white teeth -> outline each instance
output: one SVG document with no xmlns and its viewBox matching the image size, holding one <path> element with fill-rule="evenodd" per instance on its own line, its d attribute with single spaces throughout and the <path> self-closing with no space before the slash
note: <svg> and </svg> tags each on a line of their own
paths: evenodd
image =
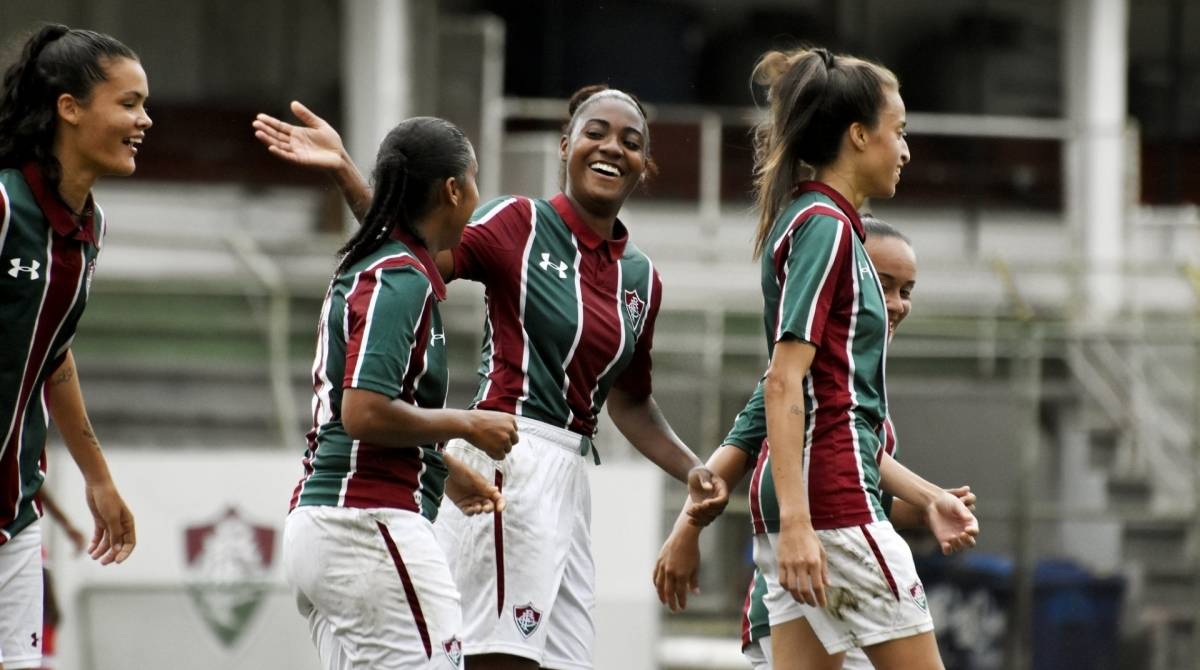
<svg viewBox="0 0 1200 670">
<path fill-rule="evenodd" d="M 617 167 L 607 163 L 596 161 L 588 166 L 592 169 L 610 176 L 619 177 L 621 173 Z"/>
</svg>

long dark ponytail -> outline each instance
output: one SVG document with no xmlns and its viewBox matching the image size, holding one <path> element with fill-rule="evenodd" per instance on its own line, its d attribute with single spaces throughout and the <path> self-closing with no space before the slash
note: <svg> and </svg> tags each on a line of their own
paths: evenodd
<svg viewBox="0 0 1200 670">
<path fill-rule="evenodd" d="M 759 216 L 754 255 L 759 256 L 779 213 L 784 209 L 798 182 L 812 176 L 813 170 L 831 164 L 837 158 L 844 132 L 855 122 L 874 127 L 885 99 L 884 88 L 898 89 L 899 84 L 893 72 L 878 64 L 851 56 L 835 55 L 823 48 L 801 48 L 789 52 L 771 51 L 761 56 L 752 73 L 752 82 L 767 89 L 768 114 L 754 130 L 756 200 Z"/>
<path fill-rule="evenodd" d="M 61 177 L 61 166 L 53 153 L 54 139 L 58 121 L 57 100 L 64 92 L 84 102 L 88 99 L 94 86 L 106 79 L 105 67 L 107 59 L 122 58 L 137 60 L 136 54 L 128 47 L 111 36 L 89 30 L 73 29 L 61 24 L 50 24 L 42 27 L 26 41 L 18 60 L 5 71 L 0 89 L 0 168 L 17 167 L 29 161 L 36 161 L 47 180 L 56 185 Z"/>
<path fill-rule="evenodd" d="M 339 274 L 380 247 L 398 225 L 418 239 L 417 223 L 432 209 L 437 188 L 448 178 L 464 178 L 473 158 L 473 150 L 469 141 L 458 127 L 446 120 L 433 117 L 415 117 L 403 121 L 389 132 L 381 144 L 372 177 L 375 187 L 375 193 L 370 207 L 356 233 L 339 251 L 342 257 L 337 269 Z"/>
</svg>

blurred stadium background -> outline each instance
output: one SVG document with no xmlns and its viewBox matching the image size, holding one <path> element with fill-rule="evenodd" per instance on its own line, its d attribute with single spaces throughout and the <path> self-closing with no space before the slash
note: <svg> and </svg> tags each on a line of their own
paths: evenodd
<svg viewBox="0 0 1200 670">
<path fill-rule="evenodd" d="M 704 457 L 716 446 L 765 365 L 756 264 L 751 261 L 749 68 L 764 49 L 807 41 L 878 59 L 899 74 L 908 108 L 913 158 L 894 201 L 874 203 L 874 212 L 912 237 L 921 263 L 914 311 L 892 347 L 889 385 L 904 463 L 944 486 L 970 483 L 980 495 L 981 545 L 967 556 L 941 562 L 915 537 L 948 668 L 1169 669 L 1200 666 L 1200 409 L 1200 42 L 1200 4 L 1194 0 L 443 0 L 3 0 L 0 35 L 9 48 L 40 20 L 110 32 L 139 52 L 150 77 L 154 121 L 134 178 L 104 180 L 96 191 L 112 223 L 89 309 L 74 346 L 91 415 L 138 522 L 139 547 L 127 565 L 102 569 L 72 554 L 57 529 L 47 535 L 64 615 L 58 662 L 60 668 L 315 668 L 317 659 L 280 576 L 277 545 L 304 441 L 315 317 L 348 215 L 328 181 L 273 160 L 253 139 L 249 122 L 258 110 L 286 117 L 288 100 L 300 99 L 341 129 L 359 166 L 370 167 L 379 137 L 400 118 L 419 113 L 445 116 L 465 127 L 479 150 L 482 194 L 550 195 L 557 190 L 557 132 L 570 91 L 598 80 L 631 90 L 651 104 L 653 150 L 662 174 L 622 213 L 636 241 L 658 262 L 666 290 L 655 346 L 655 395 L 680 435 Z M 751 566 L 746 503 L 740 489 L 725 517 L 705 534 L 702 589 L 685 614 L 665 615 L 649 585 L 653 561 L 684 493 L 629 449 L 609 423 L 598 439 L 605 463 L 592 471 L 599 586 L 597 668 L 738 668 L 738 616 Z M 444 309 L 452 354 L 452 405 L 472 395 L 482 314 L 479 287 L 457 282 Z M 50 446 L 48 486 L 81 526 L 87 519 L 78 476 L 60 445 Z"/>
</svg>

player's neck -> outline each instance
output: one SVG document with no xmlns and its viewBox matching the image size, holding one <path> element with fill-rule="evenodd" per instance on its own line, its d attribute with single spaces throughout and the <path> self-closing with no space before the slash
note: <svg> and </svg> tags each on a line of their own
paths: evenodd
<svg viewBox="0 0 1200 670">
<path fill-rule="evenodd" d="M 597 214 L 579 201 L 569 188 L 565 194 L 581 220 L 602 239 L 612 241 L 614 237 L 615 224 L 619 209 L 610 213 Z"/>
</svg>

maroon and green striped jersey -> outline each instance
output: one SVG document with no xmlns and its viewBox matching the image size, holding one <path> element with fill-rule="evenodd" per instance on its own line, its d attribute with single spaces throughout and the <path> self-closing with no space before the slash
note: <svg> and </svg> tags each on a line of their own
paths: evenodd
<svg viewBox="0 0 1200 670">
<path fill-rule="evenodd" d="M 445 296 L 445 286 L 432 257 L 422 243 L 399 229 L 381 248 L 350 266 L 332 280 L 322 307 L 313 370 L 313 429 L 307 434 L 308 446 L 303 460 L 304 472 L 291 500 L 291 507 L 315 505 L 360 508 L 392 508 L 416 512 L 434 521 L 443 495 L 447 471 L 440 443 L 397 448 L 352 439 L 340 420 L 344 388 L 364 389 L 422 408 L 445 408 L 448 381 L 444 332 L 437 305 Z"/>
<path fill-rule="evenodd" d="M 584 223 L 566 196 L 561 194 L 549 200 L 505 196 L 481 205 L 454 252 L 454 276 L 485 284 L 486 315 L 479 388 L 472 406 L 528 417 L 590 436 L 595 432 L 598 413 L 613 385 L 641 398 L 651 394 L 651 349 L 655 319 L 661 302 L 661 281 L 650 259 L 629 241 L 625 226 L 617 220 L 613 240 L 604 240 Z"/>
<path fill-rule="evenodd" d="M 82 217 L 72 213 L 33 163 L 19 169 L 0 170 L 0 319 L 5 323 L 0 335 L 0 419 L 4 437 L 0 452 L 0 545 L 34 521 L 41 514 L 34 499 L 44 480 L 44 451 L 48 419 L 43 394 L 44 381 L 64 361 L 86 304 L 105 228 L 103 213 L 89 195 Z"/>
<path fill-rule="evenodd" d="M 798 187 L 798 195 L 776 220 L 761 257 L 764 318 L 769 354 L 773 354 L 775 343 L 790 338 L 813 344 L 817 350 L 804 383 L 805 427 L 803 445 L 803 475 L 814 529 L 831 529 L 871 523 L 885 518 L 879 495 L 878 453 L 883 439 L 886 413 L 885 372 L 887 317 L 882 288 L 863 243 L 865 233 L 856 211 L 840 194 L 820 182 L 805 182 Z M 778 504 L 770 467 L 770 445 L 765 446 L 751 481 L 751 510 L 756 532 L 778 532 Z"/>
</svg>

